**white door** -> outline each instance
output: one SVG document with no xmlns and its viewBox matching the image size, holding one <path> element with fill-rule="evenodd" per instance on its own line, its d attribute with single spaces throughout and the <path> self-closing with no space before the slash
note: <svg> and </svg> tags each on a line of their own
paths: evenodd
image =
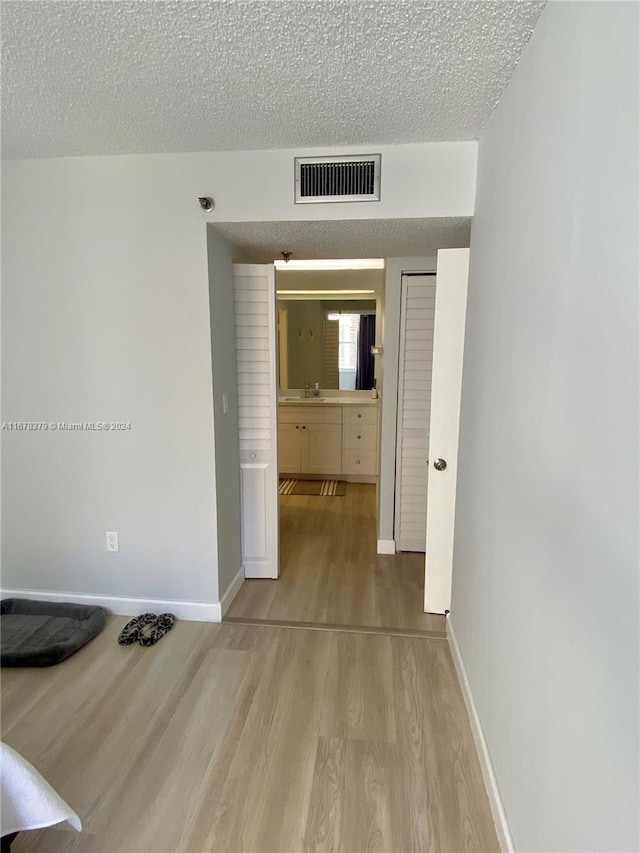
<svg viewBox="0 0 640 853">
<path fill-rule="evenodd" d="M 236 264 L 234 268 L 236 351 L 238 382 L 239 443 L 241 478 L 242 559 L 246 578 L 274 578 L 278 576 L 278 498 L 277 429 L 276 318 L 275 275 L 273 265 L 248 265 Z"/>
<path fill-rule="evenodd" d="M 402 276 L 401 299 L 397 425 L 395 537 L 397 551 L 425 551 L 426 544 L 427 492 L 431 397 L 431 382 L 436 292 L 436 277 L 432 274 L 406 274 Z"/>
<path fill-rule="evenodd" d="M 425 612 L 444 613 L 450 609 L 460 408 L 469 260 L 469 249 L 449 249 L 438 251 L 433 353 L 432 387 L 431 398 L 429 471 L 427 501 L 425 579 Z"/>
</svg>

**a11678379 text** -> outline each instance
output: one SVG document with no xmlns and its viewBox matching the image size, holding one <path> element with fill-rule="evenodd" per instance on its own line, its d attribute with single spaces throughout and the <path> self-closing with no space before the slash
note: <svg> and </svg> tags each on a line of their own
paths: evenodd
<svg viewBox="0 0 640 853">
<path fill-rule="evenodd" d="M 132 429 L 131 422 L 117 421 L 90 421 L 78 422 L 56 421 L 7 421 L 2 423 L 2 431 L 104 431 L 109 431 L 113 432 L 124 431 L 129 431 Z"/>
</svg>

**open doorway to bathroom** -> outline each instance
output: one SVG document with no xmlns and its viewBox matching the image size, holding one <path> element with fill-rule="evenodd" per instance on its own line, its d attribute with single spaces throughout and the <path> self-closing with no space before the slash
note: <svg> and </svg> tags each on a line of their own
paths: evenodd
<svg viewBox="0 0 640 853">
<path fill-rule="evenodd" d="M 375 270 L 275 271 L 274 348 L 276 352 L 279 503 L 279 579 L 246 581 L 229 611 L 227 618 L 323 625 L 367 626 L 382 629 L 437 630 L 419 606 L 423 564 L 416 554 L 377 554 L 380 435 L 380 392 L 384 394 L 380 349 L 384 319 L 385 268 Z"/>
</svg>

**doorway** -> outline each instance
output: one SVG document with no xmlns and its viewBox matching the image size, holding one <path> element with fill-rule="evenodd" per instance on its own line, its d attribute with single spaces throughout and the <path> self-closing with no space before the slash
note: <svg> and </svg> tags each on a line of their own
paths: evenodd
<svg viewBox="0 0 640 853">
<path fill-rule="evenodd" d="M 384 270 L 365 280 L 363 271 L 355 278 L 344 273 L 297 275 L 275 272 L 272 344 L 276 354 L 279 499 L 279 580 L 247 580 L 227 614 L 229 619 L 250 619 L 307 624 L 363 626 L 378 629 L 443 630 L 443 620 L 425 615 L 422 608 L 423 562 L 418 554 L 381 555 L 377 553 L 380 409 L 377 385 L 381 378 L 380 355 L 375 356 L 367 388 L 356 380 L 360 328 L 369 328 L 368 350 L 380 343 L 384 319 Z M 247 319 L 242 315 L 239 371 L 246 376 L 241 364 L 256 363 L 247 350 Z"/>
</svg>

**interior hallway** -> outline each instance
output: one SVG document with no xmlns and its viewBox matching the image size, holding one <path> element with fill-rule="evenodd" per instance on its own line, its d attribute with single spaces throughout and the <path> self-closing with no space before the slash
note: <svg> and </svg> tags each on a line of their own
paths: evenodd
<svg viewBox="0 0 640 853">
<path fill-rule="evenodd" d="M 499 849 L 463 700 L 445 640 L 345 632 L 180 622 L 155 647 L 119 646 L 116 638 L 126 618 L 111 618 L 101 635 L 62 664 L 44 669 L 3 670 L 2 739 L 32 762 L 82 818 L 83 833 L 55 828 L 21 833 L 14 843 L 13 853 L 86 851 L 92 853 L 241 851 L 344 851 L 350 853 L 369 851 L 456 853 Z"/>
<path fill-rule="evenodd" d="M 280 496 L 280 578 L 276 580 L 246 580 L 227 613 L 226 620 L 252 619 L 327 625 L 392 629 L 407 633 L 418 632 L 436 636 L 445 636 L 445 617 L 423 613 L 424 571 L 424 554 L 380 555 L 376 554 L 376 488 L 374 484 L 348 483 L 346 496 L 340 497 Z"/>
</svg>

